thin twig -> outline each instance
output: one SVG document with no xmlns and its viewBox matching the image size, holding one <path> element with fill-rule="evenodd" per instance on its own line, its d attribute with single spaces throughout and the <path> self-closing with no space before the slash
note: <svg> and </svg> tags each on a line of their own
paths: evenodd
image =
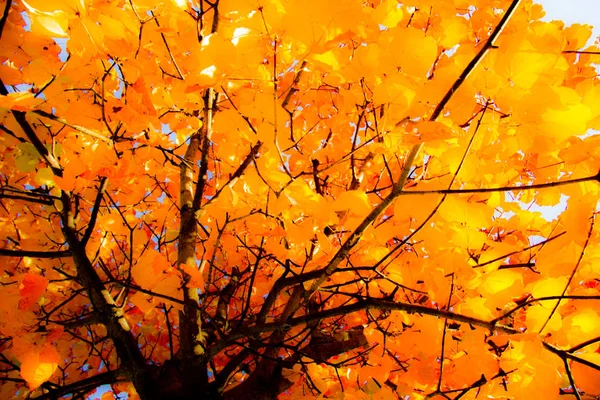
<svg viewBox="0 0 600 400">
<path fill-rule="evenodd" d="M 7 0 L 5 6 L 2 17 L 0 20 L 0 39 L 1 39 L 4 27 L 9 15 L 11 4 L 12 6 L 12 0 Z"/>
<path fill-rule="evenodd" d="M 595 220 L 596 213 L 594 213 L 591 219 L 590 227 L 584 244 L 581 252 L 579 257 L 567 282 L 561 294 L 561 297 L 564 296 L 568 289 L 584 256 L 590 240 L 593 231 Z M 559 299 L 556 303 L 551 312 L 544 323 L 540 329 L 539 333 L 541 334 L 544 330 L 556 311 L 560 304 L 562 299 Z"/>
<path fill-rule="evenodd" d="M 417 195 L 440 194 L 466 194 L 489 193 L 519 191 L 543 189 L 568 185 L 585 182 L 594 181 L 600 182 L 600 173 L 595 175 L 562 181 L 551 182 L 539 184 L 516 186 L 508 186 L 492 188 L 457 189 L 445 189 L 421 191 L 407 189 L 402 195 Z"/>
<path fill-rule="evenodd" d="M 437 106 L 430 117 L 430 121 L 436 120 L 452 97 L 462 84 L 475 69 L 480 62 L 490 49 L 495 48 L 495 42 L 520 4 L 521 0 L 513 0 L 511 4 L 506 11 L 501 20 L 494 30 L 477 55 L 473 58 L 454 83 Z"/>
<path fill-rule="evenodd" d="M 70 257 L 72 253 L 68 250 L 58 251 L 40 251 L 18 250 L 4 249 L 0 249 L 0 256 L 17 257 L 25 257 L 45 259 L 63 258 Z"/>
</svg>

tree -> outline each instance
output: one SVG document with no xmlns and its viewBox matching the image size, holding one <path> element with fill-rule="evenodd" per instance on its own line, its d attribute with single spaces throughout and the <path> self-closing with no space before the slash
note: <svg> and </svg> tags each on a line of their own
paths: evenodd
<svg viewBox="0 0 600 400">
<path fill-rule="evenodd" d="M 296 0 L 128 1 L 8 0 L 1 20 L 0 111 L 1 180 L 0 398 L 82 398 L 104 384 L 102 398 L 181 399 L 364 398 L 592 398 L 600 395 L 599 232 L 595 224 L 600 176 L 600 136 L 587 130 L 600 128 L 600 85 L 596 69 L 598 46 L 586 47 L 591 27 L 541 21 L 542 7 L 528 1 L 488 0 L 328 1 Z M 556 218 L 542 211 L 551 206 Z"/>
</svg>

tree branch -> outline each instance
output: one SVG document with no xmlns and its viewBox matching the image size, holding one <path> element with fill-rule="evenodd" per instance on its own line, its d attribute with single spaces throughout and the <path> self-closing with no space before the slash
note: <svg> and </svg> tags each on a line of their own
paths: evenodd
<svg viewBox="0 0 600 400">
<path fill-rule="evenodd" d="M 123 381 L 126 381 L 124 371 L 117 369 L 118 370 L 109 371 L 92 376 L 67 385 L 62 386 L 58 388 L 50 390 L 46 393 L 40 396 L 33 398 L 33 400 L 53 400 L 77 391 L 82 391 L 84 390 L 89 391 L 97 387 L 102 385 L 115 383 Z"/>
<path fill-rule="evenodd" d="M 218 198 L 222 191 L 227 187 L 232 184 L 236 182 L 236 180 L 242 176 L 247 168 L 257 155 L 259 151 L 263 144 L 261 141 L 258 141 L 252 148 L 240 165 L 225 184 L 219 188 L 213 196 L 207 201 L 206 205 L 211 203 Z"/>
<path fill-rule="evenodd" d="M 487 193 L 519 191 L 542 189 L 592 181 L 600 182 L 600 173 L 596 174 L 596 175 L 562 181 L 550 182 L 546 183 L 522 186 L 509 186 L 493 188 L 460 189 L 451 189 L 429 190 L 425 191 L 411 190 L 410 189 L 403 192 L 403 195 L 417 195 L 440 194 L 466 194 Z"/>
<path fill-rule="evenodd" d="M 60 325 L 65 329 L 72 329 L 88 325 L 92 325 L 100 323 L 100 321 L 96 313 L 91 314 L 84 317 L 77 317 L 70 320 L 65 321 L 49 320 L 48 322 Z"/>
<path fill-rule="evenodd" d="M 111 145 L 114 143 L 112 139 L 101 135 L 87 128 L 77 125 L 71 124 L 64 119 L 57 116 L 53 114 L 48 113 L 42 110 L 32 110 L 31 112 L 59 123 L 91 137 L 101 140 Z"/>
<path fill-rule="evenodd" d="M 180 166 L 180 227 L 178 247 L 178 265 L 197 269 L 196 259 L 196 245 L 198 230 L 198 221 L 197 212 L 201 207 L 201 202 L 207 180 L 208 162 L 214 93 L 213 89 L 207 89 L 204 94 L 204 102 L 203 123 L 201 129 L 192 136 L 183 161 Z M 180 350 L 177 355 L 182 361 L 183 390 L 190 395 L 196 391 L 198 387 L 208 382 L 208 378 L 205 366 L 198 362 L 199 358 L 204 352 L 203 346 L 202 315 L 198 307 L 200 299 L 197 288 L 188 287 L 189 275 L 181 268 L 183 279 L 182 285 L 184 302 L 183 310 L 179 312 L 180 338 Z M 201 161 L 196 186 L 194 189 L 194 168 L 196 156 L 201 145 Z"/>
<path fill-rule="evenodd" d="M 521 253 L 531 249 L 545 245 L 545 244 L 562 236 L 568 232 L 564 231 L 556 235 L 552 236 L 547 239 L 533 245 L 528 246 L 520 250 L 511 252 L 487 261 L 483 263 L 479 264 L 473 266 L 473 268 L 480 268 L 494 263 L 505 259 L 513 255 Z M 509 267 L 510 265 L 505 266 Z"/>
<path fill-rule="evenodd" d="M 560 296 L 556 295 L 554 296 L 549 296 L 541 297 L 536 299 L 532 299 L 518 305 L 512 309 L 491 321 L 494 323 L 506 318 L 513 314 L 520 309 L 537 302 L 555 300 L 600 300 L 600 296 L 571 295 L 564 295 Z"/>
<path fill-rule="evenodd" d="M 600 365 L 599 365 L 570 353 L 564 350 L 559 349 L 550 344 L 546 342 L 541 342 L 546 349 L 564 359 L 570 359 L 579 363 L 587 366 L 597 371 L 600 371 Z"/>
<path fill-rule="evenodd" d="M 12 115 L 23 130 L 28 139 L 33 145 L 40 155 L 50 167 L 56 176 L 62 177 L 63 172 L 62 168 L 54 156 L 49 153 L 43 142 L 38 137 L 26 118 L 26 113 L 22 111 L 11 110 Z M 9 94 L 2 80 L 0 78 L 0 94 L 7 96 Z"/>
<path fill-rule="evenodd" d="M 103 196 L 106 189 L 107 183 L 107 177 L 100 177 L 100 183 L 94 204 L 89 222 L 85 232 L 81 241 L 81 246 L 85 247 L 91 236 L 94 230 L 95 225 L 100 207 Z"/>
<path fill-rule="evenodd" d="M 258 398 L 270 393 L 275 397 L 291 387 L 294 383 L 283 376 L 283 370 L 291 368 L 305 357 L 310 358 L 318 363 L 325 362 L 330 358 L 357 348 L 367 346 L 368 342 L 363 332 L 362 328 L 347 331 L 340 334 L 328 337 L 323 336 L 313 337 L 308 344 L 291 356 L 284 359 L 277 363 L 278 365 L 273 374 L 267 377 L 259 377 L 255 370 L 248 379 L 224 393 L 225 399 Z M 240 357 L 237 358 L 238 364 L 244 361 L 244 356 L 250 354 L 243 350 Z M 229 369 L 221 372 L 231 373 L 235 370 L 228 365 Z"/>
<path fill-rule="evenodd" d="M 521 333 L 516 329 L 502 325 L 497 322 L 503 318 L 497 318 L 490 321 L 486 321 L 456 313 L 428 307 L 420 305 L 397 302 L 381 299 L 364 299 L 351 304 L 330 309 L 282 321 L 255 325 L 238 331 L 224 338 L 219 342 L 207 349 L 208 356 L 216 354 L 221 351 L 234 341 L 255 335 L 267 332 L 282 331 L 286 331 L 295 326 L 304 325 L 323 319 L 336 317 L 350 314 L 355 312 L 373 309 L 388 311 L 403 311 L 412 314 L 423 314 L 469 324 L 487 329 L 493 332 L 500 332 L 510 334 Z"/>
<path fill-rule="evenodd" d="M 193 268 L 197 268 L 195 260 L 195 253 L 197 229 L 197 224 L 193 208 L 194 196 L 194 165 L 200 141 L 201 132 L 199 131 L 192 135 L 183 160 L 180 165 L 180 228 L 178 242 L 178 266 L 185 265 Z M 183 289 L 184 303 L 184 310 L 179 312 L 180 326 L 180 343 L 182 355 L 189 357 L 194 354 L 195 342 L 195 337 L 197 333 L 193 333 L 192 328 L 189 324 L 198 324 L 199 311 L 194 307 L 198 302 L 193 298 L 198 295 L 187 288 L 187 274 L 181 269 L 184 279 Z"/>
<path fill-rule="evenodd" d="M 198 177 L 192 204 L 192 208 L 194 213 L 200 209 L 202 204 L 202 199 L 208 179 L 207 173 L 208 171 L 208 159 L 212 133 L 213 110 L 215 93 L 213 89 L 207 89 L 204 96 L 204 110 L 203 127 L 201 131 L 200 150 L 201 156 Z"/>
<path fill-rule="evenodd" d="M 310 288 L 304 295 L 305 299 L 311 296 L 334 271 L 339 265 L 348 255 L 353 247 L 358 243 L 364 232 L 385 210 L 402 192 L 413 163 L 422 147 L 422 143 L 413 147 L 405 160 L 401 176 L 394 185 L 390 194 L 377 205 L 352 233 L 348 239 L 344 243 L 325 268 L 322 274 L 315 280 Z"/>
<path fill-rule="evenodd" d="M 585 54 L 592 55 L 592 54 L 596 55 L 600 54 L 600 51 L 591 51 L 573 50 L 563 50 L 562 53 L 565 54 Z"/>
<path fill-rule="evenodd" d="M 3 31 L 4 28 L 10 11 L 10 8 L 12 4 L 12 0 L 7 0 L 5 6 L 2 17 L 1 16 L 0 23 L 0 39 L 1 39 Z"/>
<path fill-rule="evenodd" d="M 124 314 L 123 309 L 117 306 L 114 299 L 102 281 L 88 257 L 85 248 L 79 239 L 75 225 L 70 196 L 63 190 L 61 198 L 63 209 L 61 215 L 63 232 L 72 254 L 80 283 L 85 288 L 94 310 L 97 314 L 99 322 L 106 327 L 108 337 L 113 341 L 122 366 L 129 376 L 141 398 L 146 400 L 158 399 L 158 388 L 139 346 L 136 338 L 133 334 Z"/>
<path fill-rule="evenodd" d="M 4 199 L 19 200 L 46 205 L 51 205 L 53 204 L 52 200 L 38 197 L 31 197 L 11 194 L 5 193 L 0 192 L 0 199 Z"/>
<path fill-rule="evenodd" d="M 25 257 L 45 259 L 62 258 L 70 257 L 72 255 L 70 250 L 56 251 L 38 251 L 18 250 L 4 249 L 0 249 L 0 256 L 17 257 Z"/>
<path fill-rule="evenodd" d="M 412 313 L 421 313 L 468 323 L 486 328 L 492 331 L 498 331 L 516 333 L 514 329 L 474 318 L 417 305 L 398 303 L 374 299 L 361 300 L 356 303 L 300 317 L 292 318 L 295 313 L 308 298 L 316 292 L 323 283 L 339 266 L 359 241 L 364 232 L 393 201 L 402 193 L 413 163 L 423 144 L 414 145 L 405 159 L 401 176 L 393 186 L 390 194 L 379 203 L 363 220 L 347 239 L 322 271 L 315 279 L 309 289 L 305 290 L 303 286 L 295 286 L 283 312 L 275 323 L 264 323 L 265 319 L 284 285 L 284 277 L 280 278 L 269 293 L 257 318 L 258 324 L 254 327 L 232 335 L 225 342 L 250 335 L 271 331 L 275 332 L 271 337 L 270 343 L 277 347 L 285 336 L 285 332 L 293 326 L 305 324 L 322 319 L 346 314 L 367 309 L 400 310 Z M 514 0 L 496 28 L 482 49 L 467 66 L 463 72 L 447 92 L 428 119 L 432 121 L 436 120 L 453 95 L 474 69 L 490 48 L 494 48 L 494 42 L 501 32 L 521 1 Z M 264 363 L 260 362 L 249 379 L 264 380 L 265 374 Z M 214 354 L 224 348 L 224 344 L 218 343 L 206 352 Z M 266 374 L 271 373 L 270 368 L 266 368 Z"/>
<path fill-rule="evenodd" d="M 560 296 L 561 298 L 557 301 L 549 315 L 539 331 L 540 336 L 547 325 L 551 320 L 553 316 L 557 310 L 562 300 L 562 297 L 565 295 L 570 286 L 587 250 L 594 227 L 595 223 L 595 218 L 596 214 L 595 211 L 591 218 L 591 221 L 587 236 L 579 257 Z"/>
<path fill-rule="evenodd" d="M 436 119 L 441 113 L 454 94 L 474 70 L 489 50 L 495 47 L 495 42 L 516 10 L 522 0 L 513 0 L 511 4 L 504 14 L 501 20 L 494 30 L 477 55 L 473 58 L 450 88 L 436 107 L 429 120 L 432 121 Z"/>
<path fill-rule="evenodd" d="M 395 311 L 403 311 L 412 314 L 423 314 L 441 318 L 444 318 L 485 328 L 493 332 L 496 331 L 511 334 L 520 333 L 516 329 L 498 324 L 497 320 L 487 321 L 447 311 L 427 307 L 420 305 L 396 302 L 379 299 L 365 299 L 349 305 L 342 306 L 303 316 L 289 319 L 285 322 L 279 322 L 267 323 L 263 325 L 246 328 L 241 332 L 246 336 L 270 331 L 285 330 L 292 327 L 309 323 L 316 320 L 330 318 L 349 314 L 354 312 L 372 309 Z"/>
</svg>

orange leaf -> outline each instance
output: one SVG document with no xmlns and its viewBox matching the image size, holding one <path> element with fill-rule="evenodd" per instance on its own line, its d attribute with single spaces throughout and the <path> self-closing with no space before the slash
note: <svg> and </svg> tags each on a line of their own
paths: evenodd
<svg viewBox="0 0 600 400">
<path fill-rule="evenodd" d="M 203 289 L 205 286 L 205 281 L 203 276 L 201 272 L 196 268 L 186 264 L 181 264 L 180 266 L 183 270 L 186 273 L 190 276 L 190 280 L 188 284 L 190 287 Z"/>
<path fill-rule="evenodd" d="M 48 284 L 48 279 L 37 274 L 27 273 L 20 286 L 20 291 L 19 310 L 24 311 L 30 310 L 32 307 L 43 294 Z"/>
<path fill-rule="evenodd" d="M 596 396 L 600 395 L 600 372 L 590 367 L 575 361 L 571 361 L 571 369 L 577 388 L 584 391 L 587 395 Z M 577 356 L 590 362 L 600 367 L 600 354 L 596 353 L 585 353 L 583 354 L 577 354 Z"/>
<path fill-rule="evenodd" d="M 12 109 L 18 111 L 28 111 L 33 109 L 43 103 L 43 99 L 34 97 L 34 94 L 30 92 L 15 92 L 4 96 L 0 96 L 0 108 L 5 108 Z"/>
<path fill-rule="evenodd" d="M 149 115 L 156 116 L 156 111 L 148 91 L 143 77 L 141 77 L 136 80 L 132 86 L 135 91 L 141 95 L 141 103 L 146 110 Z M 140 111 L 142 110 L 137 110 Z"/>
<path fill-rule="evenodd" d="M 20 359 L 21 363 L 20 371 L 21 375 L 27 382 L 31 390 L 35 389 L 50 378 L 57 368 L 60 358 L 58 353 L 55 348 L 49 345 L 45 345 L 40 351 L 34 349 L 29 351 L 22 355 Z"/>
<path fill-rule="evenodd" d="M 354 213 L 360 216 L 367 215 L 371 210 L 371 206 L 368 199 L 367 194 L 363 191 L 356 190 L 352 191 L 348 191 L 341 193 L 333 204 L 333 209 L 336 211 L 349 210 Z"/>
</svg>

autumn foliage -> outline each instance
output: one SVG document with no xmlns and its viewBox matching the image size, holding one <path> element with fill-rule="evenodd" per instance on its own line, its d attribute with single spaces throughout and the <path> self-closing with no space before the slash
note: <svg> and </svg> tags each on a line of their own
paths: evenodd
<svg viewBox="0 0 600 400">
<path fill-rule="evenodd" d="M 542 6 L 517 0 L 7 0 L 0 23 L 0 398 L 82 398 L 94 392 L 103 399 L 260 399 L 342 398 L 347 399 L 514 399 L 595 398 L 600 395 L 600 228 L 596 222 L 600 173 L 600 81 L 597 76 L 598 46 L 588 46 L 592 27 L 542 21 Z"/>
</svg>

